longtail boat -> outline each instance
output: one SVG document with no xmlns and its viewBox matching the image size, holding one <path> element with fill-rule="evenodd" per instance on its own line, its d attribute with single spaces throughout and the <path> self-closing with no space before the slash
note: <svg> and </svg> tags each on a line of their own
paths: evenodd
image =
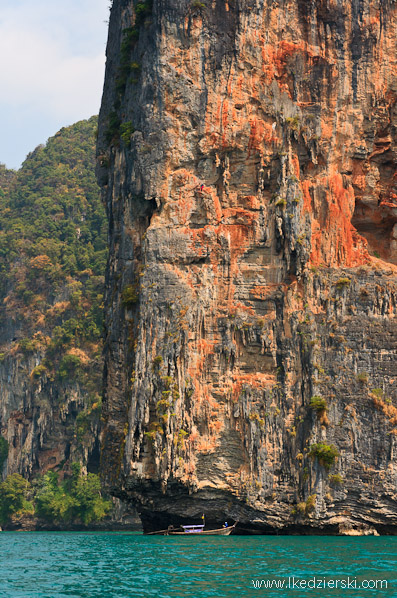
<svg viewBox="0 0 397 598">
<path fill-rule="evenodd" d="M 204 535 L 218 535 L 227 536 L 231 534 L 234 530 L 238 522 L 237 521 L 231 526 L 223 526 L 222 528 L 210 530 L 204 530 L 205 525 L 182 525 L 178 528 L 171 525 L 165 530 L 161 530 L 153 532 L 149 532 L 149 533 L 145 535 L 182 535 L 186 536 L 197 535 L 203 536 Z"/>
</svg>

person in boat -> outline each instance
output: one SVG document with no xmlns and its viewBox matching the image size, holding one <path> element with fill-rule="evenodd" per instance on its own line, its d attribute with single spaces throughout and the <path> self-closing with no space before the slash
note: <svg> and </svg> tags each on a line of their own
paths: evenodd
<svg viewBox="0 0 397 598">
<path fill-rule="evenodd" d="M 228 527 L 228 523 L 226 521 L 223 526 L 225 528 L 227 528 Z"/>
</svg>

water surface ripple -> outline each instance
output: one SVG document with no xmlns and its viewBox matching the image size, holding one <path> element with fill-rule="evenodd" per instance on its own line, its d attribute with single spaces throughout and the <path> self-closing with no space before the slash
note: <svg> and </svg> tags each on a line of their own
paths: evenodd
<svg viewBox="0 0 397 598">
<path fill-rule="evenodd" d="M 0 536 L 0 598 L 135 598 L 146 597 L 173 598 L 222 598 L 263 596 L 267 598 L 300 597 L 351 598 L 397 597 L 397 537 L 366 537 L 362 538 L 330 537 L 243 536 L 192 538 L 144 536 L 138 533 L 20 533 L 2 532 Z M 314 583 L 314 577 L 317 584 L 339 579 L 339 588 L 305 588 L 296 585 L 296 580 Z M 369 581 L 372 586 L 376 579 L 387 581 L 388 588 L 359 588 L 359 584 Z M 265 582 L 284 582 L 284 588 L 265 588 Z M 356 578 L 356 587 L 342 589 L 341 581 L 349 578 L 351 585 Z M 262 586 L 256 588 L 253 584 L 262 580 Z"/>
</svg>

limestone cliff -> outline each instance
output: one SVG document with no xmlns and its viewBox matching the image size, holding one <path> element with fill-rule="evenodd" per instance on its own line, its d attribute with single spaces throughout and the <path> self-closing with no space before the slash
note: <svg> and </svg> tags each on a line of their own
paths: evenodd
<svg viewBox="0 0 397 598">
<path fill-rule="evenodd" d="M 209 522 L 238 518 L 241 531 L 358 533 L 374 531 L 394 534 L 397 528 L 396 282 L 397 246 L 396 109 L 396 4 L 391 0 L 202 0 L 155 0 L 151 3 L 114 0 L 111 11 L 105 86 L 99 124 L 97 171 L 109 217 L 110 249 L 106 287 L 105 386 L 102 473 L 114 494 L 137 504 L 146 530 L 206 514 Z"/>
</svg>

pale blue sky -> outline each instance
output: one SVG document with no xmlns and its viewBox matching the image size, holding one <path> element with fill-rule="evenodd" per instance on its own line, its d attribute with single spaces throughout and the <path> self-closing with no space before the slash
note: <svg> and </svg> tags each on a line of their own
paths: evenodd
<svg viewBox="0 0 397 598">
<path fill-rule="evenodd" d="M 103 85 L 107 28 L 110 0 L 0 0 L 0 161 L 10 168 L 18 168 L 28 153 L 63 127 L 98 113 Z"/>
</svg>

